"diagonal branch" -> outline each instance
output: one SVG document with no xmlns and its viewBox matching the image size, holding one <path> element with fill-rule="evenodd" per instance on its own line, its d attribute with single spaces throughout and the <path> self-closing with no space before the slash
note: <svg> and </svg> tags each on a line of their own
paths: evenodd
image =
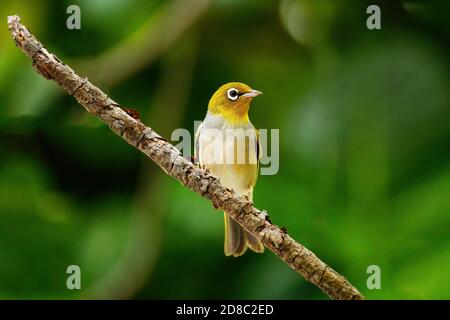
<svg viewBox="0 0 450 320">
<path fill-rule="evenodd" d="M 98 88 L 86 79 L 79 76 L 53 54 L 48 52 L 40 42 L 21 24 L 19 16 L 9 16 L 8 21 L 9 29 L 17 45 L 33 62 L 33 68 L 46 79 L 51 79 L 58 83 L 65 91 L 71 95 L 90 113 L 101 119 L 117 134 L 130 144 L 148 156 L 168 174 L 190 189 L 210 200 L 214 207 L 219 208 L 228 213 L 249 232 L 256 236 L 262 242 L 264 246 L 271 250 L 293 269 L 319 288 L 330 297 L 336 299 L 363 299 L 363 295 L 343 277 L 323 262 L 312 252 L 291 238 L 286 231 L 271 223 L 266 212 L 258 209 L 250 202 L 238 195 L 232 190 L 223 186 L 219 180 L 183 157 L 177 149 L 150 128 L 145 126 L 141 121 L 130 115 Z"/>
</svg>

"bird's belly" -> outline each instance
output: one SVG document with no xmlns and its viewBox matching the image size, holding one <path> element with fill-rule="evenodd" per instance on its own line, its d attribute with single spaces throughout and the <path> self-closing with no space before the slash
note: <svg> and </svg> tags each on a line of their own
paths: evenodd
<svg viewBox="0 0 450 320">
<path fill-rule="evenodd" d="M 251 164 L 211 164 L 206 166 L 210 171 L 212 175 L 220 179 L 224 184 L 226 186 L 231 188 L 240 194 L 249 196 L 251 198 L 253 187 L 256 181 L 257 175 L 257 165 Z"/>
<path fill-rule="evenodd" d="M 258 170 L 257 139 L 254 129 L 249 132 L 243 131 L 229 131 L 230 128 L 225 127 L 221 130 L 209 132 L 205 127 L 201 132 L 199 140 L 199 160 L 200 164 L 208 168 L 213 176 L 220 178 L 224 185 L 233 189 L 240 194 L 246 195 L 251 199 L 253 188 L 257 179 Z"/>
</svg>

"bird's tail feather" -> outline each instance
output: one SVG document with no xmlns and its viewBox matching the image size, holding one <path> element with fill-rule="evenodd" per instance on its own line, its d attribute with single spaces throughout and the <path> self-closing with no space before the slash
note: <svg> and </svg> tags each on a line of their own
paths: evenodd
<svg viewBox="0 0 450 320">
<path fill-rule="evenodd" d="M 245 253 L 248 247 L 254 251 L 260 253 L 264 251 L 264 248 L 262 244 L 258 239 L 248 232 L 242 227 L 232 218 L 228 215 L 224 213 L 225 232 L 224 251 L 226 256 L 232 256 L 236 257 L 240 256 Z"/>
</svg>

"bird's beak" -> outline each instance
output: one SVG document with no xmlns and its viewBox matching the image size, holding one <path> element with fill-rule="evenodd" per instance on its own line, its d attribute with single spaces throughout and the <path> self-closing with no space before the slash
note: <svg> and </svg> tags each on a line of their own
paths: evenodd
<svg viewBox="0 0 450 320">
<path fill-rule="evenodd" d="M 262 94 L 263 93 L 257 90 L 251 90 L 251 91 L 246 93 L 241 96 L 244 97 L 255 97 Z"/>
</svg>

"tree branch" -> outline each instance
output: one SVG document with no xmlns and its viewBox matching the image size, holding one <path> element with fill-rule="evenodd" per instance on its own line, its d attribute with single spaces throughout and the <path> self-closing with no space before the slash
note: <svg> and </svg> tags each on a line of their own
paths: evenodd
<svg viewBox="0 0 450 320">
<path fill-rule="evenodd" d="M 33 62 L 33 68 L 46 79 L 51 79 L 58 83 L 65 91 L 71 95 L 90 113 L 101 119 L 117 134 L 130 144 L 138 149 L 149 157 L 169 175 L 181 182 L 186 187 L 210 200 L 214 207 L 222 209 L 230 215 L 249 232 L 256 236 L 265 246 L 277 255 L 293 269 L 319 288 L 330 297 L 336 299 L 363 299 L 363 295 L 343 277 L 323 262 L 312 252 L 291 238 L 286 232 L 270 222 L 267 213 L 256 208 L 253 204 L 221 184 L 220 180 L 211 175 L 183 157 L 179 151 L 172 145 L 150 128 L 145 126 L 140 120 L 131 116 L 104 93 L 85 78 L 79 77 L 76 73 L 53 54 L 48 52 L 40 42 L 21 24 L 19 16 L 9 16 L 8 21 L 9 29 L 17 45 Z"/>
</svg>

